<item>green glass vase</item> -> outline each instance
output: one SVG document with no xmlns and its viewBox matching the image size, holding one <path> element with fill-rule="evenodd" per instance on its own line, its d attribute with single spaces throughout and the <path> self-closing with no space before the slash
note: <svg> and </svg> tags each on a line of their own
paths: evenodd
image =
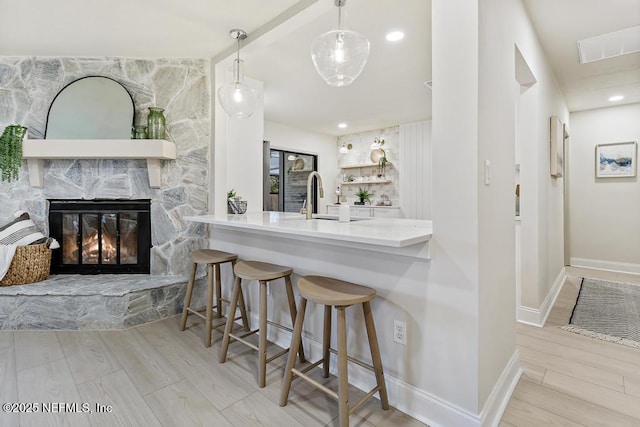
<svg viewBox="0 0 640 427">
<path fill-rule="evenodd" d="M 164 109 L 157 107 L 149 107 L 148 121 L 147 134 L 148 139 L 165 139 L 165 122 Z"/>
</svg>

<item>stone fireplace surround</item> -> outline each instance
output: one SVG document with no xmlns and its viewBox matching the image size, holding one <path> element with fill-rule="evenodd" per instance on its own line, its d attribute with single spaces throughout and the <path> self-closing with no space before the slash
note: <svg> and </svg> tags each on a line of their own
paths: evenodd
<svg viewBox="0 0 640 427">
<path fill-rule="evenodd" d="M 29 185 L 26 167 L 22 168 L 19 180 L 11 183 L 0 183 L 0 221 L 8 220 L 17 209 L 27 211 L 42 230 L 47 233 L 48 199 L 151 199 L 152 245 L 150 275 L 51 276 L 48 280 L 34 284 L 0 287 L 0 329 L 105 329 L 124 328 L 175 314 L 181 310 L 189 263 L 189 252 L 207 245 L 206 230 L 202 224 L 187 223 L 181 219 L 187 215 L 198 215 L 206 212 L 208 199 L 207 162 L 211 121 L 209 110 L 210 99 L 206 60 L 175 59 L 0 57 L 0 129 L 15 122 L 29 127 L 29 139 L 43 138 L 48 108 L 56 93 L 69 82 L 88 75 L 100 75 L 116 79 L 132 94 L 136 108 L 135 123 L 145 123 L 147 107 L 157 105 L 165 108 L 167 120 L 167 139 L 177 144 L 177 160 L 163 162 L 161 189 L 150 188 L 145 162 L 138 160 L 53 160 L 45 162 L 45 188 L 34 188 Z"/>
</svg>

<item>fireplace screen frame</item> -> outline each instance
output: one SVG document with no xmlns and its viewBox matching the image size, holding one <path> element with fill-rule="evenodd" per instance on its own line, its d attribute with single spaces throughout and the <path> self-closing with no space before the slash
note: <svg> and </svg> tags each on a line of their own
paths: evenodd
<svg viewBox="0 0 640 427">
<path fill-rule="evenodd" d="M 150 274 L 151 225 L 150 220 L 150 207 L 152 202 L 148 199 L 126 200 L 102 199 L 86 200 L 53 199 L 49 201 L 49 221 L 50 235 L 58 240 L 62 248 L 52 251 L 51 274 Z M 83 215 L 97 216 L 97 224 L 102 224 L 103 215 L 116 214 L 118 227 L 120 227 L 120 214 L 136 215 L 137 226 L 136 233 L 137 243 L 137 264 L 103 263 L 101 256 L 97 263 L 83 264 L 83 256 L 78 256 L 77 263 L 72 264 L 63 262 L 63 254 L 65 250 L 65 240 L 63 236 L 63 218 L 65 214 L 78 215 L 77 228 L 77 247 L 82 247 L 81 243 L 83 231 Z M 120 246 L 120 229 L 118 229 L 116 246 Z M 118 261 L 120 254 L 120 249 L 118 249 Z M 102 240 L 98 238 L 100 246 Z M 102 227 L 97 227 L 99 231 Z"/>
</svg>

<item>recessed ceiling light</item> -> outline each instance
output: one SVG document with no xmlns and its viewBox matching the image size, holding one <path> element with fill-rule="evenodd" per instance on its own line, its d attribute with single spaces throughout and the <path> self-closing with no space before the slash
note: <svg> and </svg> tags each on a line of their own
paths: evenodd
<svg viewBox="0 0 640 427">
<path fill-rule="evenodd" d="M 347 124 L 345 123 L 340 123 L 339 122 L 338 127 L 342 129 L 347 128 Z"/>
<path fill-rule="evenodd" d="M 404 33 L 400 31 L 395 31 L 387 33 L 386 38 L 389 41 L 393 42 L 398 41 L 404 38 Z"/>
<path fill-rule="evenodd" d="M 624 99 L 624 96 L 620 95 L 614 95 L 616 96 L 612 96 L 608 99 L 610 102 L 614 102 L 619 101 Z"/>
</svg>

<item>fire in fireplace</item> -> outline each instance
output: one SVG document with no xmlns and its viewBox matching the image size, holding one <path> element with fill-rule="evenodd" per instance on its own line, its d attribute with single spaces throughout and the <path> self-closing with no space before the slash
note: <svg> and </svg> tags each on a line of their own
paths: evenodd
<svg viewBox="0 0 640 427">
<path fill-rule="evenodd" d="M 57 200 L 49 200 L 49 221 L 50 235 L 60 242 L 61 248 L 53 252 L 51 273 L 88 274 L 137 273 L 149 274 L 150 270 L 151 229 L 150 222 L 150 200 Z"/>
</svg>

